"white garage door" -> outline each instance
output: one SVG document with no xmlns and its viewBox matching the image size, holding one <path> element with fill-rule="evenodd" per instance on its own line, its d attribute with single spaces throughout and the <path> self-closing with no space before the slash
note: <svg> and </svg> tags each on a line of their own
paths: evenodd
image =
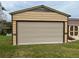
<svg viewBox="0 0 79 59">
<path fill-rule="evenodd" d="M 63 43 L 63 23 L 61 22 L 17 22 L 17 32 L 18 30 L 17 35 L 17 44 L 19 45 L 32 44 L 41 44 L 54 43 Z"/>
</svg>

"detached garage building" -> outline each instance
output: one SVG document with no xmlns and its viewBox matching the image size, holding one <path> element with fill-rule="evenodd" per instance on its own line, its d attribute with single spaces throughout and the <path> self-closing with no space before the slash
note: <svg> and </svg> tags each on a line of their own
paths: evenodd
<svg viewBox="0 0 79 59">
<path fill-rule="evenodd" d="M 68 30 L 67 29 L 68 17 L 69 17 L 71 16 L 67 14 L 56 10 L 46 6 L 42 5 L 38 6 L 37 6 L 30 8 L 17 11 L 11 13 L 12 17 L 13 29 L 13 45 L 20 45 L 35 44 L 43 44 L 58 43 L 66 43 L 67 41 Z"/>
</svg>

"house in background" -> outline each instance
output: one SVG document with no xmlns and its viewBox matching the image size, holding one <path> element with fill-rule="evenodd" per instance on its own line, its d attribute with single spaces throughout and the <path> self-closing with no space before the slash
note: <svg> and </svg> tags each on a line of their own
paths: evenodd
<svg viewBox="0 0 79 59">
<path fill-rule="evenodd" d="M 79 18 L 69 18 L 68 22 L 69 30 L 69 37 L 71 37 L 75 39 L 75 40 L 79 40 Z"/>
<path fill-rule="evenodd" d="M 12 26 L 13 32 L 12 31 L 13 39 L 13 45 L 20 45 L 35 44 L 45 44 L 60 43 L 65 43 L 69 40 L 67 40 L 68 36 L 68 32 L 67 28 L 68 30 L 67 24 L 68 26 L 68 19 L 70 16 L 70 15 L 59 11 L 55 9 L 53 9 L 49 7 L 42 5 L 38 5 L 40 6 L 36 6 L 31 8 L 20 10 L 10 13 L 12 16 L 12 24 L 13 28 Z"/>
</svg>

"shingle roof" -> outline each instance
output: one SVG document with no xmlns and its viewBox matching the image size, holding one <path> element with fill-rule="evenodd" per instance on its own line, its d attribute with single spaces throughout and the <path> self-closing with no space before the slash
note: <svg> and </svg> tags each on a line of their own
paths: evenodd
<svg viewBox="0 0 79 59">
<path fill-rule="evenodd" d="M 68 25 L 78 25 L 79 27 L 79 18 L 69 18 Z"/>
<path fill-rule="evenodd" d="M 79 21 L 79 18 L 69 18 L 70 21 Z"/>
<path fill-rule="evenodd" d="M 39 8 L 45 8 L 51 11 L 51 12 L 55 12 L 61 14 L 65 16 L 70 17 L 71 15 L 65 13 L 52 8 L 48 7 L 44 5 L 38 5 L 40 6 L 35 6 L 33 7 L 20 10 L 9 13 L 11 14 L 15 14 L 20 13 L 26 11 L 28 11 Z"/>
</svg>

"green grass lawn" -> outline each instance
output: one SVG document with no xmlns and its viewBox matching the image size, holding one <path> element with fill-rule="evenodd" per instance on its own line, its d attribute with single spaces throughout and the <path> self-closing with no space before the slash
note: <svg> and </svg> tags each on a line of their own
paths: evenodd
<svg viewBox="0 0 79 59">
<path fill-rule="evenodd" d="M 44 58 L 44 57 L 48 58 L 55 57 L 53 58 L 58 58 L 63 57 L 61 58 L 70 57 L 68 58 L 73 57 L 79 57 L 79 41 L 74 42 L 70 43 L 62 44 L 44 44 L 40 45 L 42 44 L 34 45 L 29 45 L 17 46 L 13 46 L 12 43 L 12 37 L 8 36 L 0 36 L 0 57 L 28 57 L 32 58 L 30 57 Z"/>
</svg>

